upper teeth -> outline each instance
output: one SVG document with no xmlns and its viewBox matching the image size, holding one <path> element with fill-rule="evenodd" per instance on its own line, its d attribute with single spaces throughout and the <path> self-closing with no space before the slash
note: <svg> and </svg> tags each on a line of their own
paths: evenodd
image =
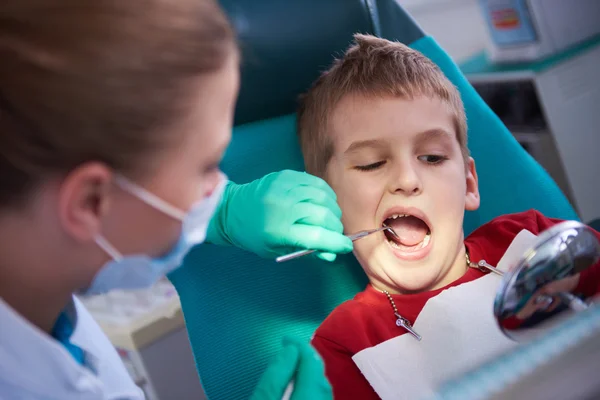
<svg viewBox="0 0 600 400">
<path fill-rule="evenodd" d="M 391 216 L 387 218 L 390 219 L 396 219 L 400 217 L 407 217 L 410 215 L 406 214 L 394 214 Z"/>
</svg>

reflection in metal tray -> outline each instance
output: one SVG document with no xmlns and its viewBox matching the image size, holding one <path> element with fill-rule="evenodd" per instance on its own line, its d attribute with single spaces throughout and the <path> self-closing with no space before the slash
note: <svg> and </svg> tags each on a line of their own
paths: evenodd
<svg viewBox="0 0 600 400">
<path fill-rule="evenodd" d="M 503 399 L 559 399 L 588 400 L 600 398 L 600 381 L 597 376 L 600 365 L 600 305 L 596 304 L 586 310 L 573 316 L 566 322 L 535 341 L 518 347 L 515 351 L 510 352 L 466 375 L 443 386 L 432 399 L 446 400 Z"/>
</svg>

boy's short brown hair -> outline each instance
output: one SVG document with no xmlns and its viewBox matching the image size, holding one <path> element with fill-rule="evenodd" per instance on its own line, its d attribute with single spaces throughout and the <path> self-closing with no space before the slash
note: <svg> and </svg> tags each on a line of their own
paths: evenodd
<svg viewBox="0 0 600 400">
<path fill-rule="evenodd" d="M 368 35 L 356 34 L 354 44 L 350 46 L 342 58 L 335 60 L 331 68 L 322 74 L 302 98 L 298 114 L 297 129 L 307 172 L 323 177 L 327 166 L 333 154 L 333 144 L 328 132 L 329 118 L 340 100 L 351 93 L 369 97 L 383 97 L 388 96 L 410 98 L 420 95 L 440 98 L 448 104 L 455 116 L 456 135 L 465 160 L 470 156 L 467 146 L 467 128 L 464 107 L 457 89 L 434 63 L 419 52 L 403 44 Z"/>
</svg>

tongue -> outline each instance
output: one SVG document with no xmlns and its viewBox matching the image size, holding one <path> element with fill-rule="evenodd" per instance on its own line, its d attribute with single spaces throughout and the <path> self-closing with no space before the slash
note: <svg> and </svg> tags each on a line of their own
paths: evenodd
<svg viewBox="0 0 600 400">
<path fill-rule="evenodd" d="M 428 227 L 421 219 L 411 216 L 401 217 L 394 219 L 389 219 L 384 222 L 391 227 L 400 239 L 400 244 L 407 246 L 414 246 L 423 241 L 428 231 Z"/>
</svg>

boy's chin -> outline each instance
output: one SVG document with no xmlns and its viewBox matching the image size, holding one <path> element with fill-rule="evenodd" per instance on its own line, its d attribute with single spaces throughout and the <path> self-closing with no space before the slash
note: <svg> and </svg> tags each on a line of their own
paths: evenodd
<svg viewBox="0 0 600 400">
<path fill-rule="evenodd" d="M 379 246 L 367 264 L 373 269 L 364 268 L 369 279 L 375 288 L 392 292 L 400 294 L 415 294 L 439 289 L 445 287 L 464 274 L 464 268 L 461 263 L 461 270 L 457 271 L 457 266 L 442 267 L 446 262 L 430 247 L 424 256 L 411 260 L 406 260 L 399 257 L 390 250 L 389 245 L 386 243 Z"/>
<path fill-rule="evenodd" d="M 414 294 L 426 292 L 434 289 L 435 282 L 430 279 L 417 278 L 409 279 L 404 278 L 400 281 L 397 280 L 388 282 L 385 283 L 391 293 L 402 294 Z"/>
<path fill-rule="evenodd" d="M 381 290 L 387 290 L 391 293 L 402 294 L 413 294 L 420 293 L 437 289 L 446 285 L 444 282 L 440 281 L 439 271 L 433 270 L 422 265 L 420 268 L 402 268 L 391 270 L 385 268 L 380 275 L 382 278 L 378 278 L 368 273 L 368 277 L 373 286 Z"/>
</svg>

